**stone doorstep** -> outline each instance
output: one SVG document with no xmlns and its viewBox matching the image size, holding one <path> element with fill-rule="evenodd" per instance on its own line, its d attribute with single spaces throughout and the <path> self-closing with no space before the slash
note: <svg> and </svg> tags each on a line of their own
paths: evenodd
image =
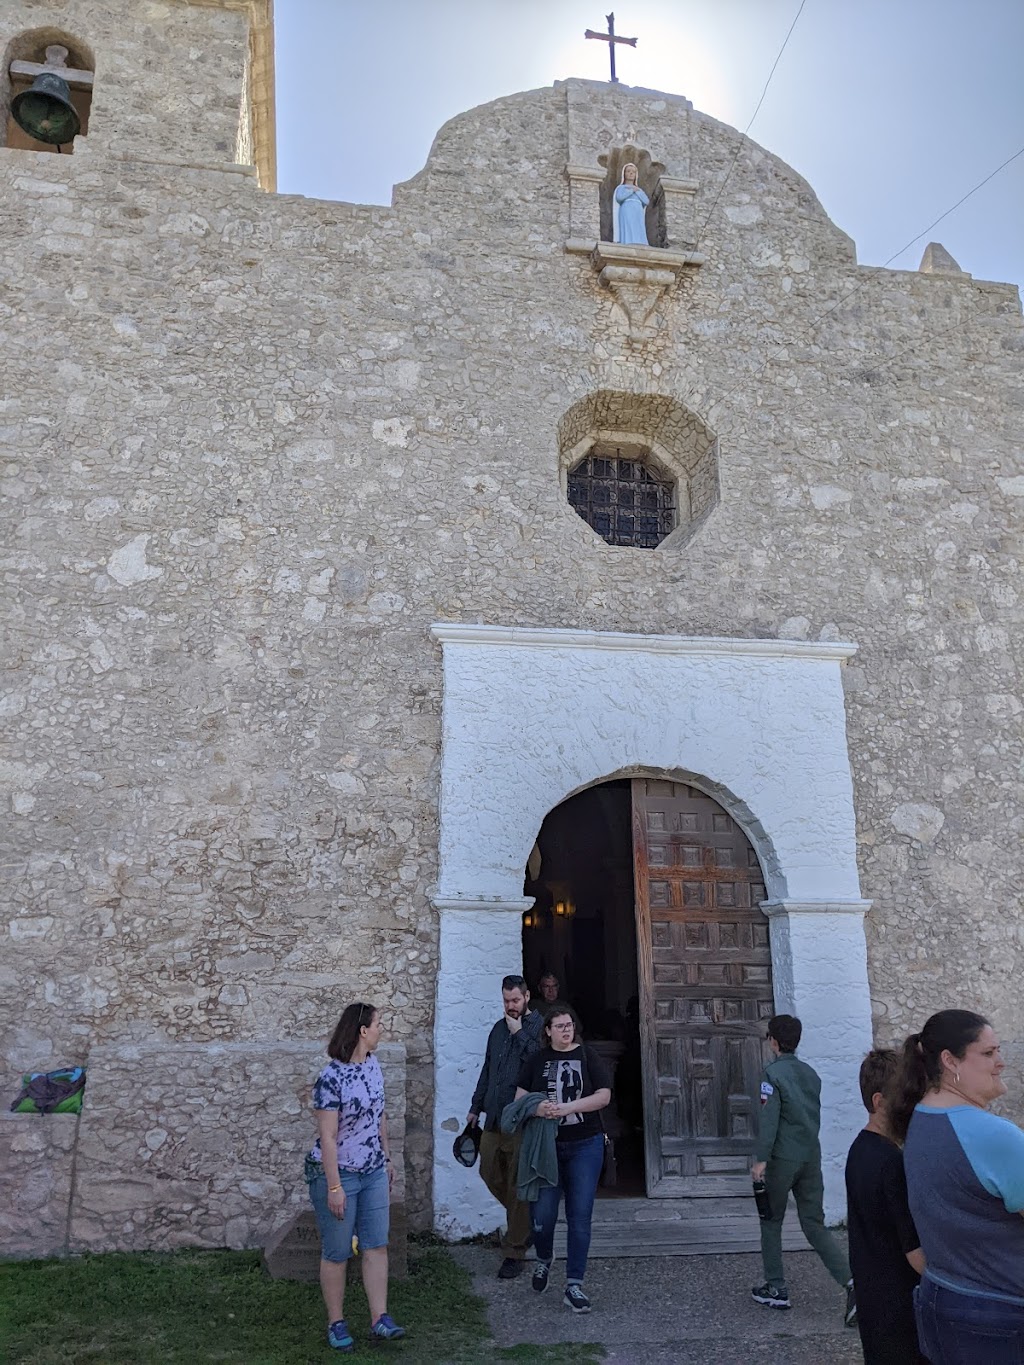
<svg viewBox="0 0 1024 1365">
<path fill-rule="evenodd" d="M 712 1255 L 761 1252 L 759 1224 L 750 1199 L 685 1200 L 605 1197 L 595 1201 L 590 1255 L 604 1259 L 634 1258 L 654 1255 L 662 1257 Z M 799 1225 L 794 1201 L 790 1199 L 781 1239 L 784 1252 L 807 1251 L 811 1249 Z M 565 1257 L 567 1228 L 562 1210 L 555 1230 L 554 1253 L 557 1258 Z M 501 1228 L 487 1240 L 488 1247 L 500 1248 Z M 707 1213 L 703 1215 L 694 1205 L 703 1206 Z"/>
<path fill-rule="evenodd" d="M 291 1217 L 275 1231 L 263 1249 L 262 1264 L 271 1278 L 313 1283 L 319 1281 L 320 1239 L 315 1216 L 312 1209 L 307 1208 Z M 389 1243 L 389 1275 L 394 1278 L 405 1278 L 408 1273 L 408 1230 L 405 1204 L 392 1203 L 391 1208 L 391 1225 Z"/>
</svg>

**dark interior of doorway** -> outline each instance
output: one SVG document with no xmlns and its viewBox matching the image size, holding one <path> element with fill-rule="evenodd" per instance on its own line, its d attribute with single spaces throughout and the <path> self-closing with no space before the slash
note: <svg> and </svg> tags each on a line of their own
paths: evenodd
<svg viewBox="0 0 1024 1365">
<path fill-rule="evenodd" d="M 579 793 L 551 811 L 544 821 L 526 872 L 524 893 L 535 898 L 534 910 L 524 915 L 523 940 L 524 971 L 536 1004 L 541 1004 L 540 979 L 549 972 L 559 978 L 561 998 L 568 999 L 580 1016 L 586 1042 L 601 1053 L 614 1078 L 613 1102 L 604 1112 L 605 1127 L 615 1142 L 619 1181 L 613 1190 L 600 1190 L 602 1196 L 636 1196 L 644 1194 L 643 1117 L 631 812 L 631 785 L 629 779 L 609 782 Z"/>
</svg>

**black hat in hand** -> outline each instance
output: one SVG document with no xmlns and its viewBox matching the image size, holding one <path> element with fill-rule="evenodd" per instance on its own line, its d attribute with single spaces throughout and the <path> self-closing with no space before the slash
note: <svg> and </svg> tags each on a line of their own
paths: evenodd
<svg viewBox="0 0 1024 1365">
<path fill-rule="evenodd" d="M 455 1140 L 453 1144 L 453 1155 L 455 1160 L 466 1168 L 472 1168 L 478 1158 L 480 1143 L 480 1129 L 478 1124 L 468 1124 Z"/>
</svg>

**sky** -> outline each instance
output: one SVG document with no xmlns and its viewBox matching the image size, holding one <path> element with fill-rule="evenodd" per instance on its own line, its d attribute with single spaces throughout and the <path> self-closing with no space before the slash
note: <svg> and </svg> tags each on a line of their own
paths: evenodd
<svg viewBox="0 0 1024 1365">
<path fill-rule="evenodd" d="M 749 136 L 806 177 L 832 219 L 856 241 L 860 262 L 880 266 L 1024 144 L 1024 0 L 806 0 Z M 605 30 L 606 4 L 591 0 L 276 0 L 279 192 L 361 203 L 390 203 L 391 187 L 421 170 L 436 132 L 453 115 L 496 98 L 570 77 L 608 79 L 607 45 L 583 39 L 585 28 Z M 685 95 L 698 109 L 741 130 L 748 124 L 801 0 L 618 0 L 615 32 L 639 38 L 636 49 L 617 48 L 620 82 Z M 928 240 L 940 241 L 973 277 L 1024 284 L 1024 154 L 892 262 L 893 268 L 916 269 Z"/>
</svg>

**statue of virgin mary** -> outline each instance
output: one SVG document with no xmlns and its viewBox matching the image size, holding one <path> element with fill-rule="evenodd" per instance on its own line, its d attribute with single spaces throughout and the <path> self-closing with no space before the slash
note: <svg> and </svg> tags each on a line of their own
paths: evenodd
<svg viewBox="0 0 1024 1365">
<path fill-rule="evenodd" d="M 637 166 L 633 163 L 626 163 L 623 168 L 621 182 L 616 188 L 613 199 L 613 242 L 625 244 L 640 244 L 649 245 L 646 229 L 645 211 L 650 201 L 647 195 L 640 187 L 637 181 Z"/>
</svg>

